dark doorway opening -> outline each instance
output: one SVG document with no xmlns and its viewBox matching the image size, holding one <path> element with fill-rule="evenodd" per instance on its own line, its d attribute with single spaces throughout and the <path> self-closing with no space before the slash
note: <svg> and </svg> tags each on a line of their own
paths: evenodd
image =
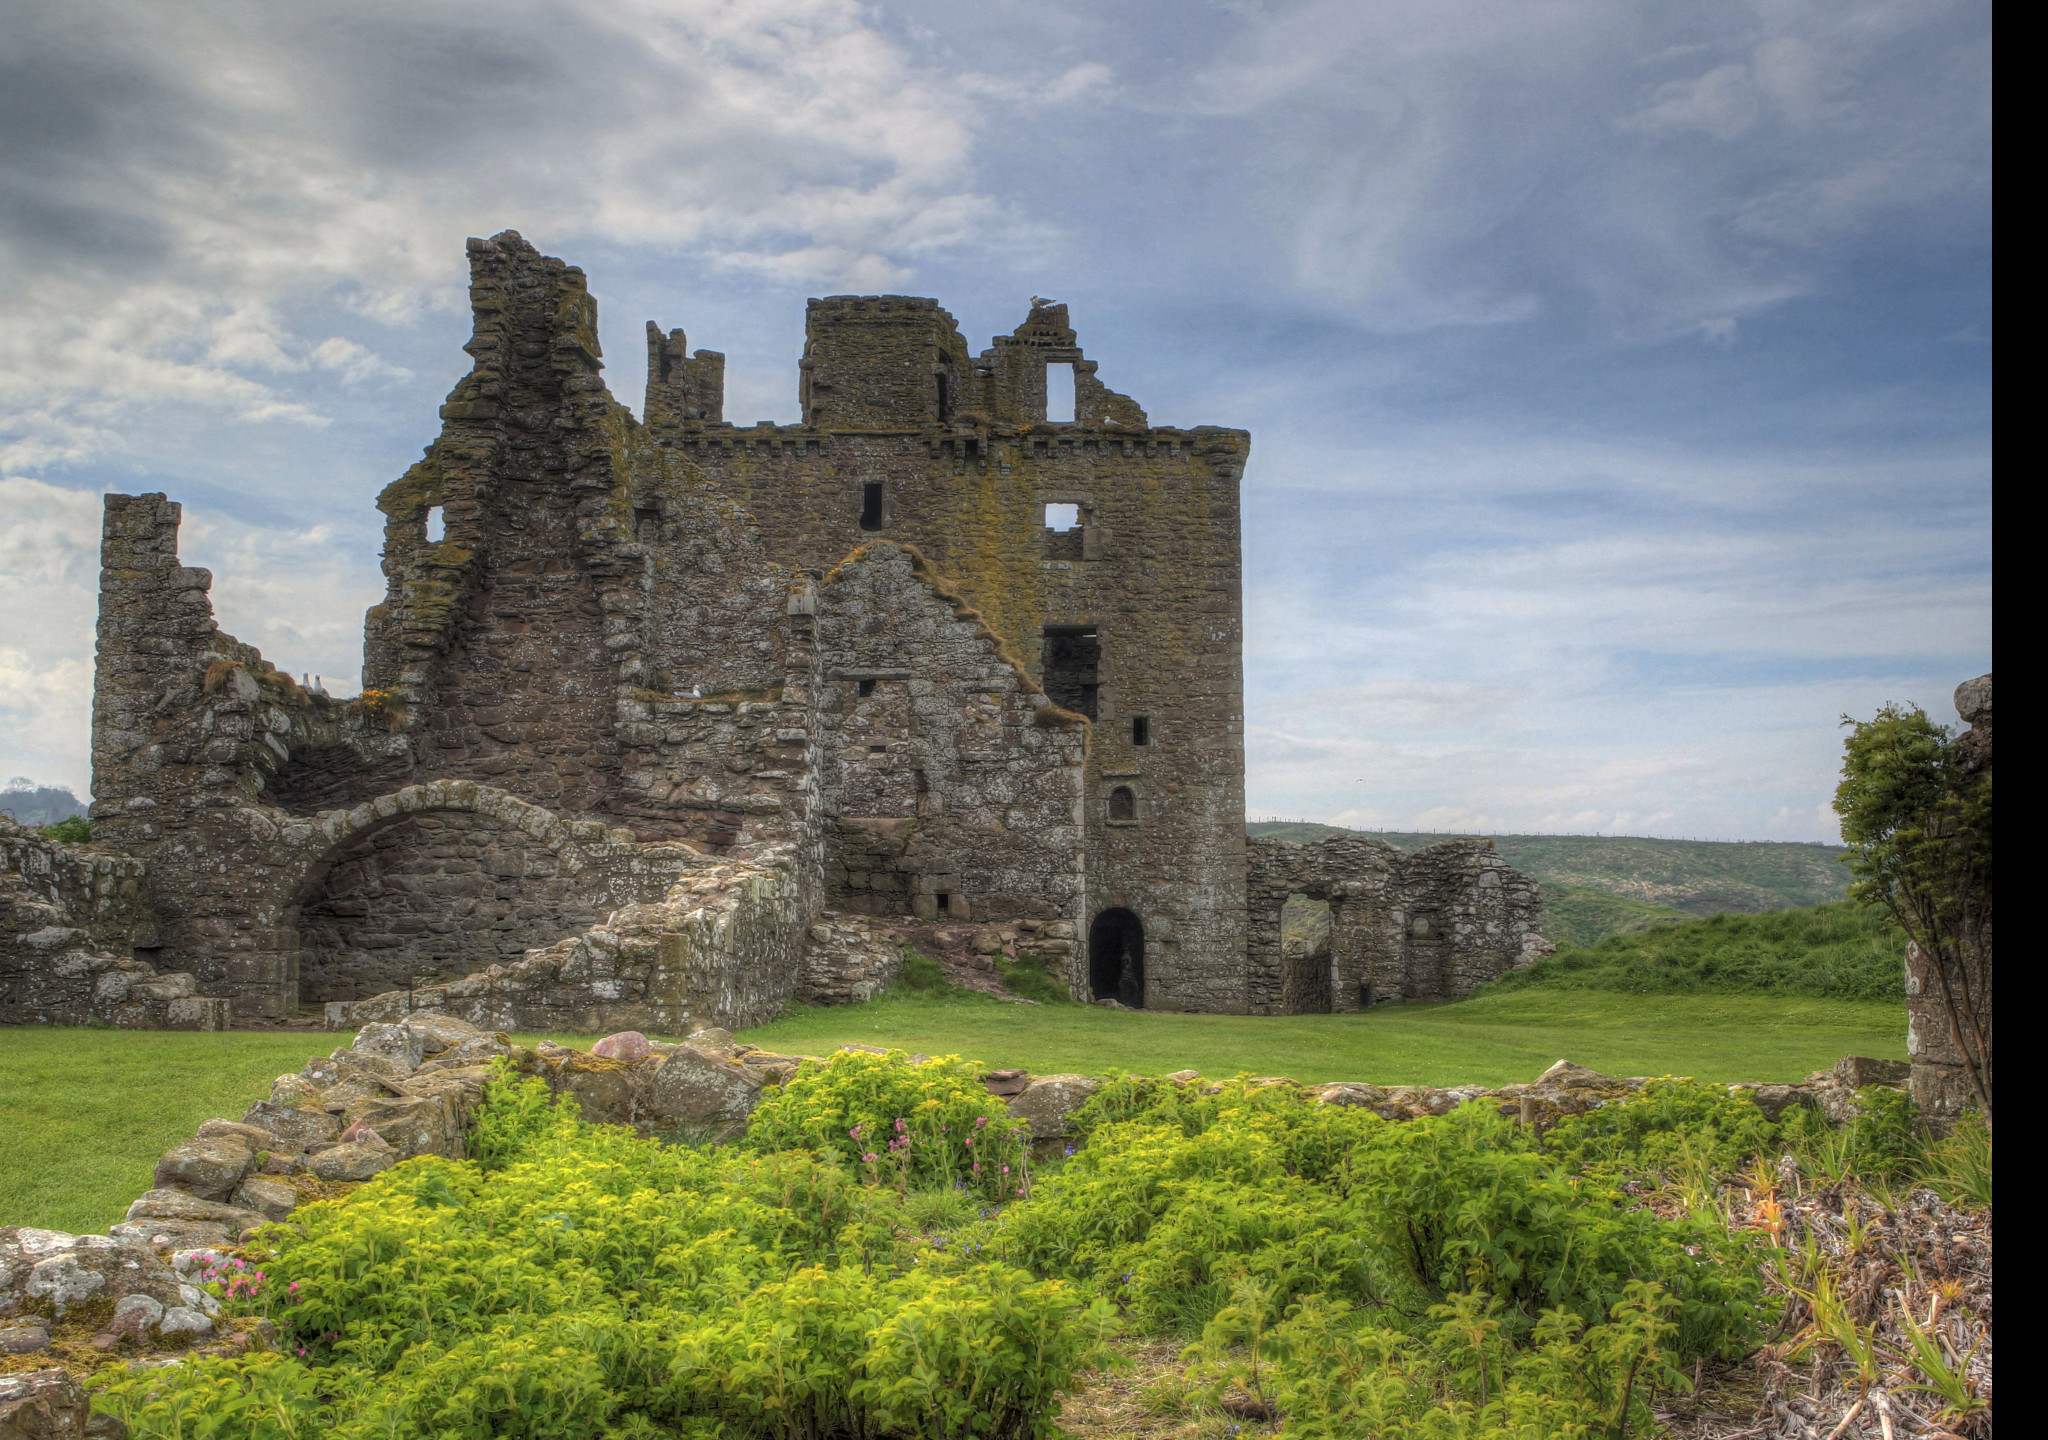
<svg viewBox="0 0 2048 1440">
<path fill-rule="evenodd" d="M 882 529 L 885 523 L 885 495 L 883 482 L 865 482 L 863 486 L 863 505 L 858 526 L 865 531 L 874 531 Z"/>
<path fill-rule="evenodd" d="M 1093 999 L 1114 999 L 1128 1008 L 1142 1008 L 1144 1003 L 1144 935 L 1142 922 L 1134 912 L 1125 908 L 1113 908 L 1100 912 L 1091 925 L 1089 935 L 1090 985 Z"/>
<path fill-rule="evenodd" d="M 1043 683 L 1046 694 L 1055 704 L 1093 719 L 1097 716 L 1101 647 L 1095 626 L 1048 626 L 1044 628 Z"/>
</svg>

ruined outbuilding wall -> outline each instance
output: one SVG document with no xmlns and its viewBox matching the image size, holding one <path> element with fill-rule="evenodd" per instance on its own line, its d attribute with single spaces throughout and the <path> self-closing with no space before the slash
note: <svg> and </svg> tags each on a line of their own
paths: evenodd
<svg viewBox="0 0 2048 1440">
<path fill-rule="evenodd" d="M 1501 859 L 1490 840 L 1450 840 L 1410 854 L 1370 837 L 1337 836 L 1309 846 L 1262 838 L 1249 841 L 1250 973 L 1253 1013 L 1351 1012 L 1381 1001 L 1460 999 L 1484 982 L 1550 951 L 1538 932 L 1542 909 L 1536 885 Z M 1330 949 L 1289 954 L 1281 938 L 1281 909 L 1295 893 L 1330 904 L 1332 925 Z"/>
</svg>

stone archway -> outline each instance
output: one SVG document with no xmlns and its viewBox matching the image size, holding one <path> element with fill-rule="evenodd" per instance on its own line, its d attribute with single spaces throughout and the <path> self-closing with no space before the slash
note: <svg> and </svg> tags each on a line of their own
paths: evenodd
<svg viewBox="0 0 2048 1440">
<path fill-rule="evenodd" d="M 1145 997 L 1144 970 L 1144 927 L 1139 917 L 1127 908 L 1117 907 L 1099 912 L 1089 929 L 1089 970 L 1091 997 L 1097 1000 L 1112 999 L 1129 1008 L 1143 1008 Z"/>
<path fill-rule="evenodd" d="M 458 780 L 408 786 L 344 811 L 328 811 L 286 829 L 298 859 L 283 870 L 270 912 L 277 951 L 278 1007 L 284 1014 L 299 1005 L 355 1000 L 461 977 L 586 930 L 637 890 L 620 865 L 592 861 L 617 858 L 618 846 L 600 822 L 572 822 L 496 788 Z"/>
</svg>

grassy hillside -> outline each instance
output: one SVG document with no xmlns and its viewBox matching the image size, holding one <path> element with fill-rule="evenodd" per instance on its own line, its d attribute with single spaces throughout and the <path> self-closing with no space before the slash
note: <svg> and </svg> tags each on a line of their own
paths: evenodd
<svg viewBox="0 0 2048 1440">
<path fill-rule="evenodd" d="M 1488 994 L 1534 989 L 1604 990 L 1642 995 L 1721 994 L 1775 995 L 1895 1003 L 1903 1000 L 1904 937 L 1886 921 L 1853 903 L 1839 902 L 1818 907 L 1750 915 L 1720 915 L 1657 927 L 1647 932 L 1611 936 L 1592 946 L 1571 946 L 1489 984 Z"/>
<path fill-rule="evenodd" d="M 1838 860 L 1842 847 L 1776 842 L 1687 841 L 1633 837 L 1511 835 L 1491 837 L 1502 856 L 1542 885 L 1545 901 L 1544 934 L 1559 944 L 1591 944 L 1608 935 L 1638 931 L 1691 916 L 1727 913 L 1748 914 L 1825 904 L 1845 898 L 1849 876 Z M 1365 834 L 1410 851 L 1460 836 L 1409 832 L 1359 832 L 1311 822 L 1257 822 L 1247 825 L 1248 834 L 1307 844 L 1339 834 Z"/>
</svg>

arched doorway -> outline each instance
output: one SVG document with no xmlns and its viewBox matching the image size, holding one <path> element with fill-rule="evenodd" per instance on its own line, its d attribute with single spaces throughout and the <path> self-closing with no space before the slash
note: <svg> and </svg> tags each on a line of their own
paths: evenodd
<svg viewBox="0 0 2048 1440">
<path fill-rule="evenodd" d="M 1142 1008 L 1144 1003 L 1144 930 L 1139 917 L 1129 909 L 1119 907 L 1102 911 L 1092 922 L 1089 933 L 1089 956 L 1091 992 L 1094 999 L 1114 999 L 1128 1008 Z"/>
</svg>

